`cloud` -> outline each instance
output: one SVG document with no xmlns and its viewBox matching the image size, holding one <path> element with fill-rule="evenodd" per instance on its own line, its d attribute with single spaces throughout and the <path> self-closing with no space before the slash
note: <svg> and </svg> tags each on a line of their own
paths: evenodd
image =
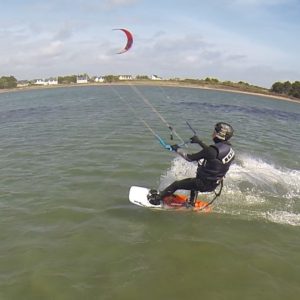
<svg viewBox="0 0 300 300">
<path fill-rule="evenodd" d="M 257 5 L 270 6 L 283 5 L 292 3 L 296 3 L 295 2 L 294 0 L 263 0 L 265 1 L 257 0 L 235 0 L 235 2 L 241 3 L 247 5 Z"/>
<path fill-rule="evenodd" d="M 60 29 L 54 34 L 54 40 L 67 40 L 72 37 L 73 31 L 74 26 L 72 24 L 68 23 L 64 23 Z"/>
<path fill-rule="evenodd" d="M 236 5 L 240 6 L 257 7 L 264 7 L 273 6 L 284 5 L 297 4 L 297 0 L 225 0 L 225 2 L 229 4 L 231 6 L 236 6 Z"/>
<path fill-rule="evenodd" d="M 110 7 L 116 7 L 121 6 L 134 4 L 135 3 L 139 1 L 137 0 L 107 0 L 105 1 L 105 5 L 106 5 Z"/>
<path fill-rule="evenodd" d="M 38 52 L 39 55 L 44 57 L 46 58 L 50 58 L 55 57 L 63 53 L 64 47 L 63 48 L 63 43 L 60 41 L 53 41 L 48 44 L 40 48 Z"/>
<path fill-rule="evenodd" d="M 275 68 L 271 66 L 263 65 L 257 65 L 245 69 L 243 74 L 237 74 L 237 76 L 243 76 L 244 80 L 244 81 L 248 81 L 250 83 L 255 83 L 259 85 L 262 85 L 266 87 L 271 87 L 272 84 L 277 81 L 295 81 L 299 80 L 300 76 L 300 72 L 279 68 Z"/>
<path fill-rule="evenodd" d="M 100 1 L 96 0 L 91 1 L 81 0 L 76 0 L 82 11 L 83 10 L 89 12 L 93 12 L 102 11 L 103 9 L 108 11 L 113 10 L 114 10 L 128 6 L 131 6 L 135 4 L 141 0 L 106 0 Z M 72 5 L 74 5 L 73 2 Z"/>
<path fill-rule="evenodd" d="M 165 15 L 164 10 L 166 4 L 145 6 L 147 1 L 133 0 L 89 0 L 55 0 L 40 4 L 36 0 L 14 8 L 13 14 L 2 13 L 4 18 L 0 19 L 0 56 L 1 74 L 6 73 L 25 78 L 49 76 L 85 72 L 101 75 L 117 73 L 148 74 L 156 74 L 166 77 L 199 78 L 208 77 L 216 77 L 221 80 L 244 81 L 257 84 L 267 85 L 284 74 L 292 79 L 300 75 L 285 69 L 297 70 L 299 43 L 288 36 L 292 33 L 297 37 L 297 23 L 286 27 L 285 18 L 281 19 L 281 9 L 269 6 L 275 6 L 295 3 L 295 0 L 268 0 L 264 1 L 252 0 L 211 0 L 202 10 L 196 9 L 189 4 L 201 5 L 195 1 L 188 1 L 187 7 L 182 1 L 179 11 L 173 5 Z M 134 31 L 134 44 L 130 51 L 122 55 L 114 54 L 126 43 L 122 33 L 110 30 L 119 26 L 127 26 Z M 290 14 L 291 6 L 285 12 Z M 19 9 L 19 15 L 13 16 Z M 210 11 L 217 7 L 221 9 Z"/>
</svg>

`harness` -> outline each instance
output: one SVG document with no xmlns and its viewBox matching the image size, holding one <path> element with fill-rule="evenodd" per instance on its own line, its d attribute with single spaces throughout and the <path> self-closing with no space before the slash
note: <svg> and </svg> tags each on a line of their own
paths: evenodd
<svg viewBox="0 0 300 300">
<path fill-rule="evenodd" d="M 214 193 L 215 195 L 213 199 L 205 205 L 198 210 L 203 210 L 209 206 L 212 205 L 215 200 L 221 195 L 223 188 L 223 177 L 219 182 L 220 188 L 218 192 L 217 193 L 214 189 Z M 191 193 L 190 201 L 192 200 L 194 203 L 194 201 L 197 197 L 198 195 L 198 191 L 192 190 Z M 191 199 L 192 197 L 193 199 Z"/>
<path fill-rule="evenodd" d="M 209 202 L 202 208 L 201 209 L 201 210 L 209 206 L 210 205 L 212 205 L 215 200 L 220 196 L 223 188 L 223 179 L 221 179 L 220 182 L 220 189 L 217 193 L 214 189 L 214 194 L 215 194 L 214 198 Z"/>
</svg>

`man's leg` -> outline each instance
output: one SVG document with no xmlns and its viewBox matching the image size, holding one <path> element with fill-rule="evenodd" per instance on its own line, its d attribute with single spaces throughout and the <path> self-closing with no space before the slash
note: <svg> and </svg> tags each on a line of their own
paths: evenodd
<svg viewBox="0 0 300 300">
<path fill-rule="evenodd" d="M 191 190 L 190 194 L 189 203 L 190 204 L 194 206 L 195 200 L 196 200 L 198 195 L 198 191 L 196 190 Z"/>
<path fill-rule="evenodd" d="M 197 191 L 201 191 L 205 190 L 205 186 L 202 180 L 198 178 L 187 178 L 182 180 L 176 181 L 174 182 L 158 194 L 152 192 L 148 197 L 150 203 L 155 205 L 159 205 L 161 200 L 165 197 L 168 196 L 172 195 L 176 190 L 182 190 Z"/>
<path fill-rule="evenodd" d="M 189 178 L 174 182 L 162 191 L 158 193 L 154 190 L 150 190 L 148 197 L 149 202 L 154 205 L 159 205 L 161 201 L 164 197 L 172 195 L 175 191 L 179 189 L 190 190 L 194 190 L 195 188 L 195 179 L 193 178 Z"/>
<path fill-rule="evenodd" d="M 171 195 L 177 190 L 198 190 L 199 186 L 199 179 L 195 178 L 189 178 L 185 179 L 177 181 L 174 182 L 162 191 L 159 193 L 162 199 L 163 198 Z"/>
</svg>

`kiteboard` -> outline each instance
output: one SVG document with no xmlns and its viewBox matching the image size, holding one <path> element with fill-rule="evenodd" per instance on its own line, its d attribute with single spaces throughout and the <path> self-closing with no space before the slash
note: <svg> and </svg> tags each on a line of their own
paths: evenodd
<svg viewBox="0 0 300 300">
<path fill-rule="evenodd" d="M 150 190 L 150 189 L 143 187 L 135 186 L 131 186 L 129 193 L 129 201 L 134 204 L 139 206 L 153 209 L 158 210 L 187 210 L 210 212 L 211 208 L 207 202 L 197 199 L 194 206 L 187 205 L 188 196 L 180 194 L 174 194 L 170 196 L 165 197 L 159 205 L 154 205 L 149 202 L 147 196 Z"/>
</svg>

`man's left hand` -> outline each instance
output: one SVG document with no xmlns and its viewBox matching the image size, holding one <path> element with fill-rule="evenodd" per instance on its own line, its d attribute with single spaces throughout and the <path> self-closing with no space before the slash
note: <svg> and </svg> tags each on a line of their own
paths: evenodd
<svg viewBox="0 0 300 300">
<path fill-rule="evenodd" d="M 173 145 L 171 145 L 172 151 L 177 152 L 177 150 L 181 147 L 179 145 L 175 144 Z"/>
</svg>

